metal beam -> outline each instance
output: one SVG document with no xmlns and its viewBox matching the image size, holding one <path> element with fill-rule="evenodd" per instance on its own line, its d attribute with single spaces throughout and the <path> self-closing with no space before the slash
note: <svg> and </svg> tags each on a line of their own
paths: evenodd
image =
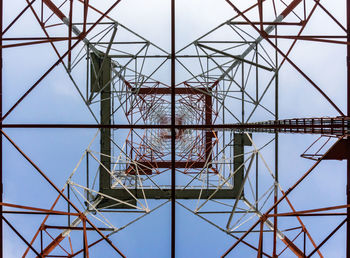
<svg viewBox="0 0 350 258">
<path fill-rule="evenodd" d="M 176 56 L 176 47 L 175 43 L 176 39 L 175 30 L 175 0 L 171 0 L 171 160 L 172 164 L 171 171 L 171 257 L 175 258 L 175 253 L 176 241 L 175 243 L 176 236 L 175 232 L 176 228 L 176 217 L 175 219 L 176 213 L 176 195 L 175 191 L 176 181 L 176 168 L 175 163 L 176 159 L 175 152 L 176 128 L 175 127 L 176 123 L 175 116 L 176 116 L 175 111 L 175 105 L 176 107 L 175 98 L 176 76 L 175 64 Z"/>
<path fill-rule="evenodd" d="M 350 46 L 348 43 L 347 48 L 347 55 L 346 59 L 347 71 L 347 113 L 348 117 L 350 114 Z M 346 252 L 347 258 L 350 258 L 350 208 L 347 208 L 347 216 L 346 223 L 347 221 L 346 230 Z M 350 203 L 350 151 L 348 151 L 347 154 L 347 183 L 346 187 L 347 201 L 348 206 Z M 350 40 L 350 0 L 346 1 L 347 32 L 347 41 L 349 44 Z M 349 150 L 350 143 L 350 139 L 349 137 L 347 138 L 348 150 Z"/>
<path fill-rule="evenodd" d="M 2 75 L 3 59 L 2 54 L 3 48 L 2 50 L 3 40 L 3 32 L 2 34 L 3 28 L 3 0 L 0 0 L 0 33 L 1 31 L 0 40 L 0 128 L 2 131 L 3 118 L 2 120 L 3 115 L 2 110 L 3 103 L 2 92 Z M 3 200 L 3 162 L 2 158 L 3 152 L 3 146 L 2 141 L 3 137 L 1 133 L 0 136 L 0 201 L 2 204 Z M 4 257 L 3 256 L 3 222 L 1 218 L 0 223 L 0 258 Z M 0 215 L 2 219 L 3 212 L 3 208 L 4 207 L 0 206 Z"/>
<path fill-rule="evenodd" d="M 125 129 L 179 129 L 186 130 L 184 129 L 203 130 L 232 130 L 238 132 L 244 132 L 279 133 L 313 134 L 323 134 L 339 136 L 347 135 L 349 132 L 349 117 L 335 117 L 333 118 L 303 118 L 280 120 L 275 121 L 275 120 L 253 123 L 235 124 L 177 124 L 173 125 L 165 124 L 91 124 L 3 124 L 2 128 L 54 128 L 87 129 L 102 128 Z"/>
</svg>

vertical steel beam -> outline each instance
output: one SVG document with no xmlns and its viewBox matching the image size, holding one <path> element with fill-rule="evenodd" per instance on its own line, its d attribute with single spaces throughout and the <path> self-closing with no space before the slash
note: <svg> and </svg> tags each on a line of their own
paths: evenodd
<svg viewBox="0 0 350 258">
<path fill-rule="evenodd" d="M 350 46 L 348 43 L 347 48 L 347 55 L 346 59 L 347 65 L 347 116 L 350 116 Z M 349 153 L 350 140 L 348 136 L 347 143 L 348 146 L 347 151 L 347 184 L 346 188 L 347 196 L 347 204 L 350 204 L 350 151 Z M 347 258 L 350 258 L 350 208 L 347 208 L 347 233 L 346 250 Z M 346 18 L 347 16 L 347 42 L 350 42 L 350 0 L 347 0 L 346 3 L 347 13 Z"/>
<path fill-rule="evenodd" d="M 212 167 L 212 159 L 213 143 L 212 145 L 213 132 L 211 131 L 205 133 L 205 159 L 209 164 L 208 168 L 209 167 Z M 212 106 L 213 104 L 211 92 L 210 90 L 205 96 L 205 123 L 208 125 L 212 125 Z"/>
<path fill-rule="evenodd" d="M 175 214 L 176 197 L 175 194 L 175 182 L 176 178 L 175 171 L 176 173 L 175 162 L 175 140 L 176 136 L 175 125 L 175 85 L 176 81 L 175 72 L 175 53 L 176 55 L 175 48 L 175 0 L 171 0 L 171 164 L 171 222 L 171 258 L 175 258 Z"/>
<path fill-rule="evenodd" d="M 278 145 L 279 135 L 277 131 L 276 130 L 275 137 L 275 176 L 274 197 L 274 202 L 275 204 L 278 200 L 278 184 L 279 180 L 278 169 L 278 164 L 279 154 Z M 279 102 L 278 104 L 279 96 L 279 69 L 276 69 L 275 86 L 275 121 L 279 121 Z M 277 235 L 278 219 L 276 215 L 274 218 L 273 240 L 273 257 L 277 257 Z M 279 52 L 275 51 L 275 59 L 276 67 L 278 67 L 278 53 Z M 278 209 L 277 205 L 274 209 L 274 213 L 275 215 L 278 213 Z M 276 25 L 275 32 L 275 36 L 277 36 L 278 32 L 278 28 Z M 275 41 L 275 45 L 278 46 L 278 40 L 276 37 Z"/>
<path fill-rule="evenodd" d="M 3 28 L 3 0 L 0 0 L 0 28 L 1 32 L 0 41 L 0 128 L 2 131 L 2 115 L 3 117 L 2 110 L 2 106 L 3 102 L 2 95 L 2 68 L 3 64 L 2 57 L 2 46 L 3 32 L 2 34 Z M 0 135 L 0 202 L 3 202 L 3 161 L 2 163 L 3 148 L 2 141 L 3 137 L 4 136 Z M 0 258 L 4 257 L 3 256 L 3 221 L 1 218 L 0 223 Z M 2 219 L 3 217 L 2 218 L 3 213 L 3 209 L 1 205 L 0 207 L 0 215 Z"/>
<path fill-rule="evenodd" d="M 69 15 L 68 35 L 69 38 L 68 43 L 68 48 L 69 50 L 72 46 L 72 30 L 73 24 L 72 26 L 73 20 L 73 0 L 70 0 Z M 69 52 L 68 57 L 68 71 L 71 71 L 71 62 L 72 52 Z"/>
<path fill-rule="evenodd" d="M 244 173 L 245 167 L 244 162 L 245 158 L 244 151 L 244 146 L 252 146 L 252 144 L 250 140 L 245 133 L 235 133 L 234 136 L 234 150 L 233 154 L 234 154 L 233 162 L 234 168 L 233 166 L 233 171 L 235 171 L 235 176 L 234 174 L 233 181 L 234 189 L 240 189 L 244 180 Z M 244 196 L 244 192 L 242 192 L 242 196 Z M 251 139 L 252 138 L 252 134 L 250 134 Z"/>
<path fill-rule="evenodd" d="M 111 82 L 110 84 L 111 76 L 111 62 L 110 58 L 101 53 L 101 57 L 97 56 L 95 53 L 91 53 L 91 92 L 99 92 L 101 89 L 100 98 L 100 123 L 104 125 L 111 125 Z M 102 192 L 105 190 L 110 188 L 111 177 L 109 173 L 105 168 L 109 170 L 111 169 L 111 128 L 102 128 L 100 136 L 100 159 L 102 164 L 100 167 L 100 179 L 99 177 L 100 191 Z"/>
</svg>

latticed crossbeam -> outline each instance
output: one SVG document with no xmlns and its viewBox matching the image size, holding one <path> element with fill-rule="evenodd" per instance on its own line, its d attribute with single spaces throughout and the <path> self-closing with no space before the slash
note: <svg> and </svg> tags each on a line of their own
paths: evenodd
<svg viewBox="0 0 350 258">
<path fill-rule="evenodd" d="M 335 117 L 333 118 L 298 118 L 281 120 L 242 124 L 243 125 L 232 125 L 232 129 L 247 131 L 252 132 L 259 132 L 274 133 L 278 132 L 285 133 L 316 134 L 320 134 L 335 135 L 340 136 L 349 134 L 349 117 Z"/>
</svg>

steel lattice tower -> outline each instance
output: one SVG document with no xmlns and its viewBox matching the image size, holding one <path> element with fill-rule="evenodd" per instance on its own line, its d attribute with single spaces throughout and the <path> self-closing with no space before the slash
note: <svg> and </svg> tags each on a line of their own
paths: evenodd
<svg viewBox="0 0 350 258">
<path fill-rule="evenodd" d="M 344 252 L 350 258 L 350 156 L 348 130 L 350 107 L 350 32 L 350 1 L 340 1 L 345 8 L 339 19 L 327 0 L 272 0 L 242 1 L 224 0 L 226 8 L 232 11 L 232 17 L 224 22 L 218 16 L 218 25 L 183 47 L 178 48 L 177 20 L 181 15 L 174 0 L 169 0 L 169 47 L 165 48 L 119 21 L 115 12 L 129 0 L 107 1 L 71 0 L 24 0 L 21 8 L 11 8 L 10 0 L 1 2 L 1 67 L 0 71 L 1 125 L 1 201 L 1 257 L 6 257 L 9 243 L 6 233 L 11 231 L 25 247 L 22 256 L 53 257 L 97 256 L 92 251 L 100 246 L 99 257 L 111 256 L 101 251 L 108 247 L 116 256 L 128 257 L 128 251 L 120 247 L 115 239 L 119 232 L 136 225 L 167 206 L 169 211 L 169 257 L 177 257 L 179 224 L 178 211 L 182 210 L 229 236 L 231 243 L 220 252 L 221 256 L 244 257 L 251 255 L 261 257 L 309 257 L 316 255 L 323 257 L 327 244 L 341 234 L 344 238 Z M 66 124 L 56 113 L 51 115 L 44 109 L 37 111 L 40 122 L 32 123 L 29 115 L 33 111 L 20 108 L 45 84 L 65 84 L 68 80 L 89 116 L 88 123 L 78 119 Z M 43 136 L 40 141 L 45 142 L 44 130 L 53 138 L 60 137 L 61 132 L 94 132 L 68 174 L 60 170 L 60 163 L 71 164 L 71 157 L 42 156 L 21 146 L 13 135 L 28 135 L 34 130 Z M 305 182 L 309 182 L 318 167 L 329 162 L 347 162 L 344 203 L 317 202 L 304 208 L 313 191 L 332 188 L 331 182 L 314 183 L 314 189 L 302 189 L 303 201 L 292 194 Z M 331 78 L 334 84 L 342 84 L 342 97 L 347 106 L 345 112 L 331 91 L 333 85 L 320 85 L 298 61 L 307 61 L 307 56 L 313 57 L 312 51 L 321 56 L 328 51 L 347 55 L 342 62 L 347 78 Z M 313 116 L 305 115 L 296 118 L 280 117 L 284 103 L 280 101 L 280 94 L 286 80 L 293 80 L 298 76 L 326 107 Z M 289 159 L 281 155 L 280 134 L 308 135 L 314 140 L 300 156 L 311 166 L 296 179 L 281 183 L 289 173 L 292 179 L 295 165 L 291 162 L 288 171 L 281 171 L 279 162 Z M 53 139 L 46 151 L 57 148 L 73 148 L 75 142 L 67 134 L 60 143 Z M 50 67 L 38 66 L 37 75 L 28 78 L 25 67 L 37 66 L 35 57 L 49 60 Z M 294 62 L 294 54 L 300 43 L 318 47 L 304 48 L 303 57 Z M 14 169 L 18 166 L 11 158 L 14 149 L 19 154 L 18 163 L 26 160 L 23 171 Z M 17 174 L 22 186 L 12 192 L 11 174 Z M 46 162 L 57 164 L 53 172 L 45 172 Z M 26 31 L 24 21 L 31 21 L 38 28 Z M 322 71 L 318 71 L 319 79 L 332 65 L 330 59 Z M 28 55 L 29 61 L 13 60 L 15 55 Z M 26 182 L 26 171 L 40 176 Z M 27 85 L 14 88 L 22 75 Z M 13 71 L 15 61 L 21 68 L 21 73 Z M 40 190 L 45 182 L 51 188 L 47 192 Z M 71 110 L 71 116 L 79 116 L 80 110 Z M 25 221 L 32 223 L 34 229 L 28 230 Z M 288 151 L 298 150 L 297 141 Z M 54 97 L 44 103 L 55 105 Z M 310 106 L 317 105 L 310 95 Z M 41 122 L 50 117 L 50 123 Z"/>
</svg>

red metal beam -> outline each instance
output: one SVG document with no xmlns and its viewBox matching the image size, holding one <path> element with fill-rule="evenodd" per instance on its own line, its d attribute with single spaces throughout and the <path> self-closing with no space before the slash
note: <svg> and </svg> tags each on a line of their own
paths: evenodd
<svg viewBox="0 0 350 258">
<path fill-rule="evenodd" d="M 162 87 L 163 88 L 134 88 L 131 90 L 135 93 L 145 95 L 158 95 L 156 94 L 163 95 L 170 95 L 172 90 L 169 88 Z M 175 88 L 175 94 L 177 95 L 196 94 L 202 94 L 209 93 L 208 89 L 207 88 L 183 87 L 179 87 Z"/>
<path fill-rule="evenodd" d="M 283 17 L 287 17 L 302 1 L 303 0 L 295 0 L 291 2 L 287 7 L 281 14 Z"/>
<path fill-rule="evenodd" d="M 50 8 L 53 13 L 56 14 L 63 22 L 66 18 L 67 19 L 65 15 L 61 12 L 59 8 L 49 0 L 42 0 L 48 8 Z"/>
</svg>

